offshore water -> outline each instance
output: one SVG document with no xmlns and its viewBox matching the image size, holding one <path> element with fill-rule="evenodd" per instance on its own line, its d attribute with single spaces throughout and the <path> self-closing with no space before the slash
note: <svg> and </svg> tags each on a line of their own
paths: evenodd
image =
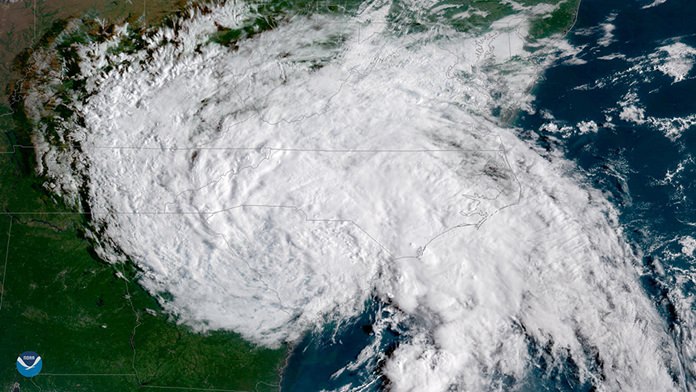
<svg viewBox="0 0 696 392">
<path fill-rule="evenodd" d="M 676 136 L 648 121 L 633 121 L 621 118 L 622 105 L 631 100 L 639 102 L 645 118 L 673 119 L 674 124 L 696 112 L 696 72 L 688 73 L 681 82 L 661 72 L 651 61 L 663 46 L 678 42 L 696 48 L 696 2 L 685 0 L 670 0 L 650 7 L 653 1 L 619 0 L 584 0 L 581 5 L 577 21 L 567 38 L 574 47 L 581 49 L 573 59 L 563 59 L 550 68 L 534 90 L 536 112 L 521 114 L 516 123 L 522 135 L 535 143 L 562 151 L 567 158 L 577 163 L 593 186 L 606 192 L 621 214 L 620 219 L 628 239 L 643 258 L 642 284 L 664 319 L 665 327 L 673 337 L 682 362 L 682 369 L 673 375 L 678 384 L 692 383 L 695 377 L 688 365 L 693 362 L 684 345 L 694 324 L 679 314 L 693 312 L 690 303 L 682 300 L 696 294 L 696 285 L 691 277 L 696 270 L 694 254 L 690 254 L 689 238 L 696 237 L 696 127 L 686 124 Z M 378 379 L 379 359 L 356 370 L 337 372 L 356 359 L 361 350 L 376 339 L 370 327 L 380 312 L 378 304 L 371 303 L 364 315 L 340 326 L 327 327 L 325 331 L 308 335 L 295 349 L 284 372 L 282 390 L 289 391 L 334 390 L 346 385 L 367 385 L 356 390 L 374 391 L 382 389 L 384 380 Z M 543 349 L 530 344 L 529 351 L 535 362 L 527 380 L 503 380 L 503 385 L 531 391 L 593 391 L 591 383 L 580 381 L 572 361 L 557 369 L 549 369 L 544 361 Z M 382 338 L 380 350 L 388 353 L 400 339 L 398 332 L 392 331 Z M 593 121 L 597 128 L 582 132 L 578 123 Z M 544 126 L 549 122 L 568 129 L 562 133 Z M 608 37 L 603 25 L 612 26 Z"/>
<path fill-rule="evenodd" d="M 676 80 L 657 69 L 660 63 L 650 61 L 665 56 L 658 48 L 677 43 L 696 48 L 696 3 L 686 0 L 669 0 L 660 4 L 649 1 L 601 1 L 589 0 L 582 3 L 577 23 L 568 38 L 574 46 L 584 48 L 577 56 L 585 64 L 558 64 L 547 71 L 546 78 L 535 89 L 537 114 L 522 116 L 518 125 L 529 132 L 542 136 L 542 140 L 558 147 L 585 172 L 594 186 L 608 193 L 612 202 L 620 212 L 620 219 L 629 241 L 643 256 L 643 273 L 641 279 L 645 290 L 664 319 L 665 329 L 673 336 L 683 368 L 674 376 L 682 386 L 694 383 L 693 357 L 686 345 L 695 324 L 682 316 L 694 313 L 693 305 L 687 299 L 696 293 L 693 277 L 695 258 L 689 243 L 696 235 L 696 161 L 696 126 L 687 124 L 675 135 L 653 123 L 621 119 L 620 105 L 636 99 L 646 118 L 668 119 L 672 129 L 683 119 L 696 113 L 696 74 L 691 70 L 683 80 Z M 569 126 L 584 121 L 594 121 L 599 125 L 597 131 L 562 136 L 542 130 L 549 112 L 563 125 Z M 603 32 L 595 27 L 607 22 L 615 27 L 609 45 L 597 45 Z"/>
</svg>

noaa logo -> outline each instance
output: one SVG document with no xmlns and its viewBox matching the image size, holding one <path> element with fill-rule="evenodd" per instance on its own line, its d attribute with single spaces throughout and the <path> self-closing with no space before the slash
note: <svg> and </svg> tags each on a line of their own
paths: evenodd
<svg viewBox="0 0 696 392">
<path fill-rule="evenodd" d="M 42 368 L 42 359 L 37 353 L 28 351 L 23 353 L 17 358 L 17 362 L 16 367 L 20 374 L 26 377 L 33 377 L 39 374 Z"/>
</svg>

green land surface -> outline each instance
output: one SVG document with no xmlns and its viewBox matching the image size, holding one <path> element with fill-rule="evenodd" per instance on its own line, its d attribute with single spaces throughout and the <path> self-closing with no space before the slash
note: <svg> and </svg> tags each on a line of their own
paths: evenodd
<svg viewBox="0 0 696 392">
<path fill-rule="evenodd" d="M 156 300 L 137 284 L 137 271 L 130 265 L 108 265 L 97 258 L 84 234 L 87 217 L 64 205 L 43 188 L 42 179 L 35 176 L 33 150 L 14 146 L 30 146 L 31 126 L 24 116 L 20 98 L 5 100 L 18 89 L 9 87 L 7 80 L 23 73 L 21 55 L 12 62 L 8 57 L 20 54 L 20 46 L 40 45 L 62 25 L 60 14 L 87 12 L 90 18 L 100 14 L 92 2 L 84 2 L 73 10 L 41 14 L 31 29 L 37 29 L 42 37 L 27 39 L 27 25 L 15 28 L 26 33 L 12 43 L 14 28 L 0 43 L 4 49 L 0 79 L 7 86 L 0 109 L 0 391 L 10 391 L 15 382 L 19 382 L 22 391 L 81 391 L 116 392 L 158 390 L 275 391 L 279 389 L 280 369 L 287 355 L 287 348 L 271 350 L 254 346 L 233 333 L 219 332 L 200 334 L 180 325 L 162 311 Z M 15 368 L 15 360 L 20 353 L 29 350 L 38 352 L 44 360 L 42 374 L 32 379 L 23 378 Z M 108 15 L 115 13 L 115 1 L 112 8 L 101 10 Z M 171 5 L 170 13 L 180 9 Z"/>
<path fill-rule="evenodd" d="M 96 258 L 83 234 L 86 218 L 63 206 L 44 191 L 40 179 L 33 176 L 33 150 L 12 147 L 29 143 L 22 115 L 8 115 L 8 107 L 1 107 L 0 129 L 4 130 L 0 144 L 0 157 L 0 289 L 2 296 L 0 319 L 0 391 L 9 391 L 14 381 L 19 381 L 23 391 L 125 391 L 169 388 L 184 391 L 194 388 L 225 390 L 263 391 L 278 389 L 279 371 L 287 350 L 269 350 L 253 346 L 234 334 L 222 332 L 199 334 L 177 324 L 162 312 L 156 301 L 137 284 L 136 271 L 129 265 L 109 265 Z M 14 365 L 16 357 L 25 350 L 38 351 L 44 360 L 42 373 L 30 381 L 19 376 Z"/>
<path fill-rule="evenodd" d="M 390 13 L 390 19 L 398 25 L 401 30 L 410 31 L 418 31 L 430 28 L 434 24 L 448 25 L 459 31 L 481 32 L 487 30 L 493 22 L 516 13 L 513 5 L 509 2 L 498 0 L 443 0 L 436 3 L 426 12 L 413 12 L 410 8 L 416 3 L 411 1 L 395 0 Z M 515 0 L 521 6 L 535 6 L 543 4 L 552 5 L 556 7 L 552 12 L 534 17 L 531 21 L 529 39 L 533 41 L 551 36 L 555 34 L 563 34 L 571 27 L 574 22 L 580 0 Z"/>
<path fill-rule="evenodd" d="M 19 381 L 23 391 L 126 391 L 163 389 L 186 391 L 192 388 L 223 390 L 265 391 L 278 390 L 279 370 L 286 356 L 286 349 L 271 350 L 253 346 L 234 334 L 221 332 L 200 334 L 176 323 L 163 313 L 155 300 L 137 284 L 136 271 L 129 265 L 109 265 L 96 258 L 83 234 L 86 218 L 63 206 L 46 193 L 33 173 L 33 149 L 13 149 L 13 145 L 28 145 L 28 135 L 21 115 L 9 115 L 8 107 L 1 107 L 0 127 L 3 131 L 0 146 L 0 159 L 0 275 L 2 299 L 0 310 L 0 391 L 9 391 L 14 381 Z M 20 353 L 29 350 L 38 352 L 44 360 L 42 374 L 30 380 L 20 377 L 15 368 L 15 360 Z"/>
<path fill-rule="evenodd" d="M 394 0 L 389 11 L 388 19 L 397 33 L 408 33 L 428 30 L 436 25 L 445 25 L 464 32 L 482 32 L 487 30 L 493 22 L 517 12 L 510 3 L 500 0 L 445 0 L 437 2 L 428 9 L 424 9 L 415 1 Z M 216 35 L 210 39 L 214 42 L 226 45 L 232 45 L 239 40 L 276 27 L 288 13 L 292 14 L 315 13 L 354 13 L 365 1 L 357 0 L 330 0 L 326 1 L 308 0 L 272 0 L 270 1 L 251 1 L 259 4 L 259 15 L 241 28 L 229 28 L 221 27 Z M 537 16 L 532 19 L 529 32 L 531 42 L 558 34 L 564 34 L 574 23 L 578 8 L 581 0 L 516 0 L 521 6 L 534 6 L 544 4 L 552 5 L 556 7 L 552 12 Z M 466 13 L 468 17 L 459 17 Z"/>
<path fill-rule="evenodd" d="M 23 3 L 32 13 L 31 25 L 17 26 L 1 33 L 0 48 L 6 50 L 0 60 L 0 82 L 4 87 L 0 107 L 0 392 L 9 391 L 15 382 L 19 382 L 23 391 L 73 391 L 118 392 L 155 390 L 272 391 L 279 389 L 280 369 L 287 355 L 287 347 L 271 350 L 253 346 L 234 333 L 220 332 L 201 334 L 176 323 L 137 282 L 137 270 L 131 265 L 110 265 L 98 259 L 84 233 L 88 219 L 47 192 L 35 173 L 33 149 L 14 146 L 30 146 L 32 126 L 24 115 L 19 84 L 5 83 L 10 79 L 21 79 L 28 51 L 21 54 L 20 47 L 39 47 L 54 43 L 58 58 L 69 63 L 73 55 L 72 44 L 99 38 L 93 34 L 94 23 L 84 23 L 84 34 L 68 35 L 63 44 L 52 41 L 66 24 L 62 21 L 67 15 L 93 19 L 95 15 L 118 15 L 110 21 L 132 21 L 132 40 L 125 38 L 118 50 L 125 52 L 138 50 L 140 35 L 146 27 L 166 22 L 165 16 L 181 9 L 174 5 L 167 13 L 166 1 L 157 1 L 159 19 L 146 20 L 115 2 L 75 1 L 74 9 L 65 11 L 38 0 Z M 515 12 L 509 4 L 496 0 L 441 1 L 437 12 L 414 13 L 407 9 L 408 2 L 393 2 L 390 17 L 396 26 L 406 26 L 404 33 L 425 28 L 444 20 L 456 29 L 482 31 L 494 21 Z M 355 12 L 361 1 L 274 1 L 259 2 L 259 15 L 240 29 L 220 28 L 210 41 L 231 47 L 238 41 L 275 27 L 289 14 L 316 12 Z M 565 32 L 573 24 L 579 0 L 518 0 L 523 5 L 546 3 L 559 4 L 555 11 L 532 21 L 530 38 L 538 39 Z M 18 353 L 29 350 L 38 352 L 44 360 L 42 374 L 30 380 L 21 377 L 14 368 Z M 55 93 L 68 103 L 79 86 L 66 74 L 65 82 Z M 44 120 L 49 127 L 54 120 L 69 121 L 72 114 L 67 108 L 59 106 Z M 468 10 L 479 16 L 462 20 L 454 17 Z M 130 3 L 134 10 L 147 5 L 143 0 Z M 21 39 L 16 39 L 16 31 L 24 31 Z"/>
</svg>

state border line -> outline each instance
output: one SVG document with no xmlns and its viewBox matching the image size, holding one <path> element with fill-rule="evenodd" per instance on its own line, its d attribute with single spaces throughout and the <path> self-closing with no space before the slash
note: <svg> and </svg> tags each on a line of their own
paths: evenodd
<svg viewBox="0 0 696 392">
<path fill-rule="evenodd" d="M 301 214 L 306 222 L 347 223 L 352 224 L 375 243 L 390 256 L 396 259 L 409 258 L 420 258 L 429 244 L 439 237 L 455 229 L 472 226 L 478 228 L 486 221 L 489 216 L 473 223 L 462 223 L 448 227 L 427 240 L 424 245 L 417 250 L 415 255 L 396 255 L 356 222 L 349 219 L 318 219 L 310 218 L 302 207 L 290 205 L 242 204 L 214 211 L 165 211 L 137 211 L 96 211 L 82 212 L 58 211 L 53 212 L 33 211 L 0 212 L 0 214 L 31 215 L 77 215 L 88 216 L 111 215 L 148 215 L 152 216 L 161 215 L 198 215 L 210 217 L 217 214 L 231 211 L 235 209 L 252 207 L 292 209 Z M 495 149 L 464 149 L 460 148 L 452 149 L 309 149 L 293 148 L 255 147 L 175 147 L 168 148 L 158 147 L 128 146 L 92 146 L 96 149 L 107 149 L 156 151 L 163 152 L 211 150 L 225 150 L 297 152 L 344 153 L 413 153 L 446 152 L 470 153 L 479 152 L 494 152 L 502 154 L 508 167 L 512 169 L 507 159 L 506 149 L 502 141 L 498 136 L 499 148 Z M 18 145 L 13 145 L 13 151 L 4 153 L 16 153 L 17 148 L 34 148 L 34 146 Z M 520 195 L 517 202 L 511 204 L 518 204 Z M 502 208 L 510 207 L 507 205 Z"/>
<path fill-rule="evenodd" d="M 251 392 L 253 391 L 244 390 L 217 388 L 203 388 L 176 386 L 154 385 L 144 385 L 136 384 L 136 388 L 141 389 L 177 390 L 205 392 Z M 53 377 L 116 377 L 133 378 L 138 379 L 137 374 L 133 373 L 40 373 L 36 378 Z M 5 261 L 3 269 L 2 288 L 0 292 L 0 310 L 1 310 L 4 297 L 4 284 L 9 256 L 11 233 L 13 222 L 13 218 L 12 213 L 5 212 L 1 212 L 0 215 L 9 215 L 10 222 L 8 229 L 8 237 L 6 245 L 6 250 Z M 32 383 L 41 391 L 41 387 L 32 379 Z M 72 212 L 67 214 L 85 214 Z"/>
<path fill-rule="evenodd" d="M 164 152 L 205 150 L 236 151 L 246 151 L 261 150 L 285 152 L 308 152 L 331 153 L 416 153 L 439 152 L 505 152 L 501 149 L 481 149 L 477 150 L 453 149 L 440 149 L 388 150 L 339 149 L 335 150 L 325 149 L 273 148 L 265 147 L 250 148 L 241 147 L 223 147 L 219 148 L 213 147 L 168 148 L 148 147 L 131 147 L 106 146 L 93 148 L 100 149 L 158 151 Z M 32 215 L 36 214 L 51 215 L 96 215 L 100 213 L 86 212 L 0 212 L 3 215 L 9 215 L 10 220 L 4 269 L 6 270 L 9 251 L 10 238 L 13 218 L 12 214 L 21 215 Z M 241 390 L 211 388 L 204 388 L 146 385 L 140 385 L 139 388 L 146 388 L 168 390 L 208 391 L 213 392 L 245 392 Z M 137 375 L 129 373 L 117 374 L 65 374 L 43 373 L 42 376 L 67 377 L 97 376 L 104 377 L 137 377 Z M 247 207 L 282 207 L 295 209 L 303 215 L 307 221 L 343 221 L 341 220 L 316 220 L 308 218 L 302 209 L 298 207 L 282 206 L 243 205 L 203 214 L 207 215 L 226 212 L 234 208 Z M 171 213 L 163 212 L 106 212 L 103 214 L 132 215 L 164 215 L 187 214 L 200 214 L 200 212 L 175 212 Z M 16 148 L 33 150 L 34 146 L 13 145 L 13 151 L 0 151 L 0 155 L 17 154 Z M 367 235 L 372 237 L 352 220 L 345 220 L 354 224 Z M 3 290 L 0 294 L 4 294 L 5 270 L 3 274 Z M 143 7 L 143 17 L 146 13 L 146 1 Z M 2 309 L 2 299 L 0 295 L 0 310 Z M 457 228 L 453 227 L 446 231 Z M 508 31 L 508 42 L 510 33 Z"/>
<path fill-rule="evenodd" d="M 294 152 L 342 153 L 417 153 L 440 152 L 463 152 L 467 153 L 482 152 L 505 152 L 503 148 L 492 149 L 464 149 L 460 148 L 442 149 L 341 149 L 313 148 L 273 147 L 262 146 L 252 147 L 205 147 L 201 146 L 185 147 L 158 147 L 136 146 L 89 146 L 91 148 L 99 150 L 123 150 L 173 152 L 180 151 L 198 151 L 202 150 L 221 151 L 261 151 Z M 12 151 L 0 151 L 0 154 L 16 154 L 18 149 L 34 149 L 36 146 L 18 145 L 12 145 Z"/>
<path fill-rule="evenodd" d="M 115 373 L 111 374 L 107 373 L 77 373 L 73 374 L 63 373 L 42 373 L 37 376 L 37 378 L 50 377 L 132 377 L 137 378 L 136 374 L 130 373 Z M 218 392 L 250 392 L 245 390 L 238 390 L 218 388 L 207 388 L 185 387 L 175 386 L 153 385 L 137 385 L 138 390 L 148 388 L 152 389 L 175 390 L 180 390 Z"/>
<path fill-rule="evenodd" d="M 53 377 L 116 377 L 133 378 L 138 379 L 137 374 L 133 373 L 40 373 L 36 378 Z M 153 385 L 135 385 L 139 389 L 146 389 L 144 388 L 167 390 L 182 390 L 189 391 L 212 392 L 249 392 L 251 391 L 216 388 L 202 388 L 175 386 Z M 7 212 L 3 212 L 2 215 L 9 215 L 10 221 L 8 232 L 8 238 L 6 246 L 6 250 L 5 261 L 3 271 L 2 285 L 3 289 L 0 293 L 0 310 L 1 310 L 4 297 L 4 285 L 7 265 L 9 258 L 9 249 L 13 220 L 13 216 Z M 69 213 L 72 214 L 80 214 L 78 213 Z"/>
<path fill-rule="evenodd" d="M 107 377 L 135 377 L 135 374 L 129 373 L 76 373 L 72 374 L 68 373 L 41 373 L 37 376 L 44 377 L 42 376 L 59 377 L 90 377 L 94 376 Z"/>
<path fill-rule="evenodd" d="M 396 256 L 379 241 L 371 235 L 353 220 L 335 219 L 313 219 L 308 217 L 306 213 L 301 207 L 285 205 L 243 204 L 213 211 L 104 211 L 77 212 L 73 211 L 1 211 L 0 215 L 9 215 L 11 220 L 13 215 L 78 215 L 87 216 L 110 215 L 198 215 L 210 217 L 236 209 L 254 207 L 291 209 L 303 216 L 305 221 L 310 222 L 343 223 L 350 223 L 366 235 L 389 255 L 396 259 L 421 257 L 426 248 L 436 239 L 448 232 L 468 226 L 478 227 L 487 219 L 474 223 L 461 224 L 450 227 L 431 238 L 412 256 Z M 499 149 L 405 149 L 401 150 L 393 149 L 373 150 L 361 149 L 311 149 L 260 147 L 175 147 L 171 148 L 153 147 L 111 146 L 98 146 L 92 147 L 98 149 L 131 150 L 170 152 L 183 151 L 214 150 L 227 151 L 262 151 L 295 152 L 346 153 L 417 153 L 440 152 L 494 152 L 501 153 L 505 156 L 506 151 L 502 141 Z M 140 389 L 181 390 L 189 391 L 232 392 L 245 392 L 239 390 L 212 388 L 204 388 L 152 385 L 138 385 Z M 113 374 L 54 374 L 46 373 L 45 376 L 66 377 L 133 377 L 138 378 L 137 374 L 133 373 Z M 13 145 L 13 150 L 9 152 L 0 152 L 0 154 L 15 154 L 18 149 L 33 149 L 34 146 Z M 9 253 L 9 235 L 7 248 Z"/>
<path fill-rule="evenodd" d="M 198 391 L 221 392 L 250 392 L 246 390 L 241 390 L 223 389 L 215 388 L 209 389 L 205 388 L 185 387 L 168 386 L 146 385 L 141 385 L 138 387 L 142 389 L 147 388 L 153 389 L 174 390 L 181 390 Z"/>
<path fill-rule="evenodd" d="M 13 220 L 13 216 L 10 214 L 9 229 L 8 227 L 6 250 L 2 279 L 2 291 L 0 291 L 0 310 L 2 310 L 3 302 L 4 301 L 5 283 L 7 267 L 9 257 L 9 253 L 11 234 Z"/>
</svg>

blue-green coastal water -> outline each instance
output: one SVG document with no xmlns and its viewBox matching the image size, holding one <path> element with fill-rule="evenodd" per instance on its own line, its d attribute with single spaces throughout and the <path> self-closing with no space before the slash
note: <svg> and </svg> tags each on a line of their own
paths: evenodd
<svg viewBox="0 0 696 392">
<path fill-rule="evenodd" d="M 696 235 L 696 160 L 696 132 L 688 117 L 696 112 L 696 73 L 687 69 L 695 53 L 675 53 L 663 48 L 696 48 L 696 3 L 685 0 L 657 1 L 587 0 L 582 2 L 576 24 L 567 38 L 578 51 L 574 56 L 561 59 L 547 71 L 544 78 L 535 88 L 534 113 L 522 113 L 516 123 L 523 137 L 542 147 L 561 151 L 583 171 L 593 186 L 607 193 L 620 212 L 620 221 L 631 244 L 642 257 L 643 269 L 640 281 L 664 320 L 665 328 L 673 337 L 680 362 L 672 374 L 675 384 L 686 390 L 694 382 L 693 355 L 690 351 L 693 307 L 689 299 L 696 294 L 694 278 L 696 260 L 691 243 Z M 363 316 L 336 329 L 308 336 L 296 349 L 285 372 L 282 388 L 286 391 L 337 389 L 347 384 L 360 391 L 376 391 L 384 388 L 383 382 L 372 382 L 379 374 L 379 360 L 357 371 L 331 376 L 352 361 L 372 342 L 369 323 L 374 322 L 378 307 L 372 305 Z M 576 366 L 570 358 L 561 366 L 548 364 L 547 348 L 529 343 L 529 355 L 533 363 L 527 380 L 503 380 L 504 388 L 534 391 L 590 391 L 597 387 L 588 380 L 580 380 Z M 382 345 L 383 350 L 399 343 L 395 336 Z M 598 358 L 592 364 L 600 374 L 604 363 Z M 676 58 L 676 73 L 670 74 L 669 61 Z"/>
<path fill-rule="evenodd" d="M 24 62 L 25 71 L 13 108 L 31 136 L 16 144 L 37 154 L 27 168 L 40 174 L 34 189 L 44 188 L 80 212 L 70 224 L 86 228 L 69 238 L 90 239 L 95 257 L 115 263 L 129 259 L 135 267 L 131 274 L 121 269 L 111 278 L 137 281 L 159 300 L 136 301 L 126 284 L 127 312 L 97 328 L 103 333 L 121 332 L 116 374 L 134 379 L 108 388 L 278 389 L 272 378 L 284 356 L 278 351 L 252 353 L 241 339 L 208 346 L 193 338 L 188 345 L 148 326 L 151 316 L 175 315 L 177 321 L 203 331 L 230 330 L 261 346 L 294 345 L 283 367 L 283 391 L 671 391 L 696 389 L 693 295 L 696 237 L 693 233 L 693 89 L 696 54 L 690 3 L 675 0 L 585 1 L 574 23 L 579 0 L 320 2 L 225 2 L 194 7 L 189 15 L 146 30 L 109 27 L 91 17 L 61 25 Z M 7 206 L 7 257 L 44 260 L 16 243 L 20 230 L 45 225 L 58 232 L 64 225 L 18 219 L 43 209 Z M 145 360 L 162 346 L 142 349 L 152 340 L 183 348 L 165 353 L 176 367 Z M 102 298 L 100 286 L 76 298 L 87 308 L 121 301 Z M 173 372 L 190 356 L 221 372 Z M 16 330 L 41 313 L 10 312 Z M 52 286 L 34 282 L 32 267 L 29 282 L 12 278 L 13 288 Z M 65 334 L 63 347 L 85 342 L 80 331 Z M 51 331 L 55 325 L 84 324 L 81 319 L 40 324 Z M 565 41 L 556 35 L 574 25 Z M 4 304 L 23 310 L 25 301 Z M 64 273 L 44 271 L 49 280 Z M 540 81 L 538 63 L 548 70 Z M 90 371 L 62 375 L 108 374 Z"/>
</svg>

